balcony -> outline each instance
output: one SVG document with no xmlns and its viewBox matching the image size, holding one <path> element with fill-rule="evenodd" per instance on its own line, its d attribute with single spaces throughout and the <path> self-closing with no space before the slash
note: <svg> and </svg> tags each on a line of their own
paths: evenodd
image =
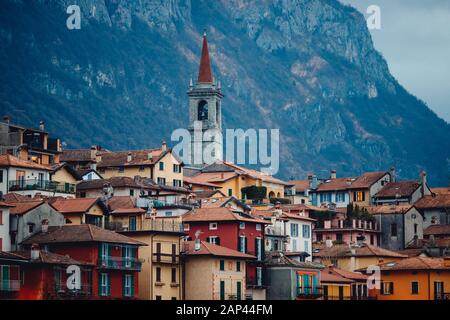
<svg viewBox="0 0 450 320">
<path fill-rule="evenodd" d="M 98 263 L 99 268 L 106 269 L 120 270 L 141 271 L 142 263 L 142 261 L 138 259 L 132 258 L 110 257 L 105 257 L 107 258 L 101 257 L 103 258 L 99 258 Z"/>
<path fill-rule="evenodd" d="M 169 219 L 163 219 L 147 218 L 147 216 L 144 220 L 142 230 L 149 231 L 171 232 L 179 232 L 184 233 L 184 231 L 183 224 L 179 222 Z"/>
<path fill-rule="evenodd" d="M 82 284 L 80 288 L 81 289 L 69 290 L 67 287 L 66 283 L 57 283 L 55 286 L 55 298 L 64 299 L 68 299 L 72 298 L 79 299 L 85 297 L 90 297 L 92 294 L 92 285 L 88 284 Z"/>
<path fill-rule="evenodd" d="M 439 300 L 450 301 L 450 293 L 435 293 L 435 300 Z"/>
<path fill-rule="evenodd" d="M 247 277 L 246 280 L 246 284 L 247 288 L 262 288 L 266 287 L 266 285 L 262 277 L 261 278 L 255 277 Z"/>
<path fill-rule="evenodd" d="M 285 230 L 285 228 L 280 226 L 269 226 L 265 228 L 265 235 L 268 236 L 272 236 L 287 237 Z"/>
<path fill-rule="evenodd" d="M 61 193 L 71 194 L 75 194 L 75 184 L 57 182 L 53 181 L 44 180 L 40 180 L 34 179 L 36 180 L 14 180 L 9 182 L 8 188 L 9 192 L 24 191 L 41 191 Z"/>
<path fill-rule="evenodd" d="M 156 263 L 167 264 L 178 264 L 180 263 L 180 259 L 179 255 L 166 254 L 160 253 L 154 253 L 152 258 L 152 262 Z"/>
<path fill-rule="evenodd" d="M 297 298 L 300 299 L 318 299 L 322 297 L 323 295 L 323 288 L 321 287 L 298 287 L 297 290 Z"/>
<path fill-rule="evenodd" d="M 15 292 L 20 291 L 21 280 L 0 280 L 0 292 Z"/>
</svg>

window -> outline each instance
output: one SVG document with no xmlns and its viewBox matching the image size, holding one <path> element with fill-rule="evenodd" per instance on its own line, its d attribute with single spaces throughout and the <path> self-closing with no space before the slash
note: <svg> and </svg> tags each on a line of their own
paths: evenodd
<svg viewBox="0 0 450 320">
<path fill-rule="evenodd" d="M 130 216 L 129 219 L 129 231 L 136 231 L 137 229 L 137 220 L 136 216 Z"/>
<path fill-rule="evenodd" d="M 220 245 L 220 238 L 217 236 L 211 236 L 207 238 L 207 242 L 212 244 L 219 245 Z"/>
<path fill-rule="evenodd" d="M 225 300 L 225 283 L 222 279 L 220 282 L 220 300 Z"/>
<path fill-rule="evenodd" d="M 245 222 L 240 222 L 239 227 L 241 229 L 245 229 Z"/>
<path fill-rule="evenodd" d="M 124 280 L 123 291 L 123 296 L 127 297 L 131 297 L 134 296 L 134 275 L 130 274 L 125 274 L 124 277 L 123 282 Z"/>
<path fill-rule="evenodd" d="M 134 190 L 132 189 L 128 190 L 130 191 L 129 194 L 130 192 L 130 196 L 134 196 Z"/>
<path fill-rule="evenodd" d="M 416 222 L 414 225 L 414 234 L 417 235 L 418 229 L 418 225 Z"/>
<path fill-rule="evenodd" d="M 256 267 L 256 285 L 258 286 L 262 286 L 262 267 Z"/>
<path fill-rule="evenodd" d="M 118 168 L 118 172 L 121 173 L 125 172 L 124 171 L 124 167 L 122 166 L 121 166 Z"/>
<path fill-rule="evenodd" d="M 217 230 L 218 226 L 219 225 L 215 222 L 211 223 L 209 225 L 209 230 Z"/>
<path fill-rule="evenodd" d="M 80 192 L 80 198 L 86 198 L 86 192 Z"/>
<path fill-rule="evenodd" d="M 184 223 L 183 227 L 184 231 L 189 231 L 190 229 L 190 225 L 188 223 Z"/>
<path fill-rule="evenodd" d="M 343 243 L 343 234 L 341 233 L 337 233 L 336 236 L 336 242 L 341 243 Z"/>
<path fill-rule="evenodd" d="M 160 267 L 156 267 L 156 282 L 161 282 L 161 269 Z"/>
<path fill-rule="evenodd" d="M 167 211 L 166 213 L 165 211 L 165 216 L 168 217 L 172 217 L 173 216 L 173 212 L 171 211 Z"/>
<path fill-rule="evenodd" d="M 358 192 L 354 192 L 353 197 L 354 202 L 360 202 L 365 201 L 365 192 L 361 191 L 356 191 Z"/>
<path fill-rule="evenodd" d="M 3 170 L 0 170 L 0 183 L 3 183 Z"/>
<path fill-rule="evenodd" d="M 176 173 L 181 173 L 181 166 L 177 164 L 173 164 L 173 172 Z"/>
<path fill-rule="evenodd" d="M 397 225 L 396 223 L 392 223 L 391 226 L 391 237 L 397 237 Z"/>
<path fill-rule="evenodd" d="M 162 300 L 162 296 L 158 295 L 154 298 L 157 300 Z"/>
<path fill-rule="evenodd" d="M 166 185 L 166 179 L 161 177 L 158 177 L 157 179 L 157 183 L 160 185 Z"/>
<path fill-rule="evenodd" d="M 110 283 L 110 278 L 108 273 L 102 273 L 101 272 L 100 277 L 99 296 L 110 296 L 111 292 L 110 291 L 111 284 Z"/>
<path fill-rule="evenodd" d="M 256 238 L 255 241 L 255 248 L 257 260 L 260 261 L 262 260 L 262 239 L 260 238 Z"/>
<path fill-rule="evenodd" d="M 172 268 L 171 271 L 171 283 L 175 284 L 176 282 L 177 284 L 177 268 Z"/>
<path fill-rule="evenodd" d="M 203 100 L 201 100 L 198 105 L 198 115 L 197 120 L 201 121 L 209 119 L 208 118 L 208 105 L 207 101 Z"/>
<path fill-rule="evenodd" d="M 238 251 L 242 252 L 243 253 L 247 253 L 247 238 L 244 236 L 240 236 L 239 238 L 239 242 L 238 247 L 239 245 Z"/>
<path fill-rule="evenodd" d="M 345 193 L 343 192 L 338 192 L 336 195 L 336 202 L 340 203 L 345 202 Z"/>
<path fill-rule="evenodd" d="M 306 239 L 304 242 L 304 250 L 305 252 L 309 252 L 309 243 Z"/>
<path fill-rule="evenodd" d="M 182 185 L 182 184 L 181 180 L 175 179 L 173 179 L 173 186 L 176 187 L 181 187 Z"/>
<path fill-rule="evenodd" d="M 373 245 L 374 245 L 374 235 L 370 235 L 370 244 Z"/>
<path fill-rule="evenodd" d="M 293 237 L 298 237 L 299 230 L 298 232 L 299 227 L 298 224 L 291 223 L 290 228 L 291 228 L 291 232 L 290 236 Z"/>
<path fill-rule="evenodd" d="M 225 271 L 225 261 L 224 260 L 220 260 L 220 271 Z"/>
<path fill-rule="evenodd" d="M 236 292 L 237 300 L 241 300 L 242 298 L 242 284 L 239 280 L 236 284 Z"/>
<path fill-rule="evenodd" d="M 164 171 L 164 162 L 159 162 L 159 171 Z"/>
<path fill-rule="evenodd" d="M 261 224 L 256 224 L 256 229 L 257 231 L 261 231 L 262 229 L 262 228 Z"/>
<path fill-rule="evenodd" d="M 412 281 L 411 284 L 411 294 L 415 295 L 419 294 L 419 283 L 416 281 Z"/>
<path fill-rule="evenodd" d="M 320 196 L 320 202 L 323 203 L 330 203 L 331 201 L 331 193 L 321 193 Z"/>
<path fill-rule="evenodd" d="M 381 288 L 381 294 L 385 295 L 389 295 L 393 294 L 394 289 L 394 285 L 393 282 L 383 282 Z"/>
<path fill-rule="evenodd" d="M 236 271 L 239 272 L 241 271 L 241 263 L 242 262 L 238 261 L 236 263 Z"/>
<path fill-rule="evenodd" d="M 310 238 L 311 234 L 310 230 L 310 226 L 308 225 L 303 225 L 302 228 L 302 232 L 303 238 Z"/>
<path fill-rule="evenodd" d="M 3 210 L 0 210 L 0 225 L 3 225 Z"/>
<path fill-rule="evenodd" d="M 30 234 L 34 232 L 34 225 L 35 224 L 32 223 L 28 224 L 28 233 L 30 233 Z"/>
<path fill-rule="evenodd" d="M 228 189 L 228 195 L 230 198 L 233 194 L 233 190 L 232 189 Z"/>
<path fill-rule="evenodd" d="M 139 171 L 141 172 L 145 171 L 145 166 L 141 165 L 139 167 Z"/>
<path fill-rule="evenodd" d="M 292 240 L 292 251 L 295 252 L 297 251 L 297 240 Z"/>
</svg>

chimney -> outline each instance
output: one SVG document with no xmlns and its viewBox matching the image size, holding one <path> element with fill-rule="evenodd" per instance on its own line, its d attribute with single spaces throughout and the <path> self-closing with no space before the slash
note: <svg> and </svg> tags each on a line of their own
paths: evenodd
<svg viewBox="0 0 450 320">
<path fill-rule="evenodd" d="M 165 140 L 163 140 L 162 143 L 161 148 L 162 152 L 165 152 L 167 149 L 167 145 Z"/>
<path fill-rule="evenodd" d="M 330 180 L 331 179 L 336 179 L 337 173 L 337 171 L 333 169 L 334 170 L 331 170 Z"/>
<path fill-rule="evenodd" d="M 43 221 L 42 219 L 41 226 L 41 232 L 43 233 L 47 233 L 48 231 L 49 224 L 49 220 L 48 219 L 44 219 Z"/>
<path fill-rule="evenodd" d="M 42 119 L 39 123 L 39 130 L 44 131 L 45 131 L 45 123 Z"/>
<path fill-rule="evenodd" d="M 132 153 L 130 152 L 128 152 L 127 157 L 127 161 L 128 163 L 132 161 Z"/>
<path fill-rule="evenodd" d="M 316 175 L 314 174 L 313 173 L 312 178 L 310 182 L 310 189 L 314 190 L 317 189 L 318 184 L 318 180 Z"/>
<path fill-rule="evenodd" d="M 6 116 L 3 116 L 3 122 L 7 124 L 10 124 L 10 117 L 8 115 L 4 115 Z"/>
<path fill-rule="evenodd" d="M 40 255 L 40 251 L 39 246 L 38 244 L 32 244 L 31 249 L 31 260 L 35 260 L 39 259 Z"/>
<path fill-rule="evenodd" d="M 90 151 L 90 159 L 94 161 L 96 160 L 97 148 L 96 146 L 91 146 Z"/>
<path fill-rule="evenodd" d="M 425 196 L 427 193 L 427 175 L 426 171 L 422 171 L 420 175 L 421 190 L 422 196 Z"/>
<path fill-rule="evenodd" d="M 396 170 L 394 166 L 393 166 L 390 168 L 391 182 L 395 182 L 396 180 Z"/>
</svg>

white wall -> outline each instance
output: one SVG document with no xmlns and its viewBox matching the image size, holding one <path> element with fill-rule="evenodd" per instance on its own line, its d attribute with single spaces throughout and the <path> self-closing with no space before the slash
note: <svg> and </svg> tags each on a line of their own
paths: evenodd
<svg viewBox="0 0 450 320">
<path fill-rule="evenodd" d="M 2 224 L 0 224 L 0 237 L 2 240 L 2 248 L 0 248 L 0 251 L 11 251 L 11 242 L 9 230 L 10 228 L 10 218 L 9 207 L 4 207 L 0 206 L 0 213 L 2 216 Z"/>
<path fill-rule="evenodd" d="M 304 221 L 292 219 L 287 221 L 286 226 L 286 234 L 289 235 L 290 239 L 289 243 L 286 246 L 286 251 L 291 252 L 306 252 L 311 256 L 306 259 L 306 261 L 312 261 L 312 223 L 308 221 Z M 298 237 L 293 237 L 291 233 L 291 224 L 298 224 Z M 303 238 L 303 225 L 308 225 L 310 230 L 309 234 L 309 238 Z M 293 245 L 296 241 L 296 246 Z"/>
</svg>

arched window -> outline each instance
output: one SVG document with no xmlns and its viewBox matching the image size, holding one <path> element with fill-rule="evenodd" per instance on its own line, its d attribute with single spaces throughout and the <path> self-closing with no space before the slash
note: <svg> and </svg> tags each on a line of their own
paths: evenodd
<svg viewBox="0 0 450 320">
<path fill-rule="evenodd" d="M 269 194 L 269 199 L 276 197 L 275 196 L 275 194 L 272 190 Z"/>
<path fill-rule="evenodd" d="M 201 100 L 198 105 L 198 120 L 200 121 L 207 120 L 208 118 L 208 104 L 205 100 Z"/>
</svg>

